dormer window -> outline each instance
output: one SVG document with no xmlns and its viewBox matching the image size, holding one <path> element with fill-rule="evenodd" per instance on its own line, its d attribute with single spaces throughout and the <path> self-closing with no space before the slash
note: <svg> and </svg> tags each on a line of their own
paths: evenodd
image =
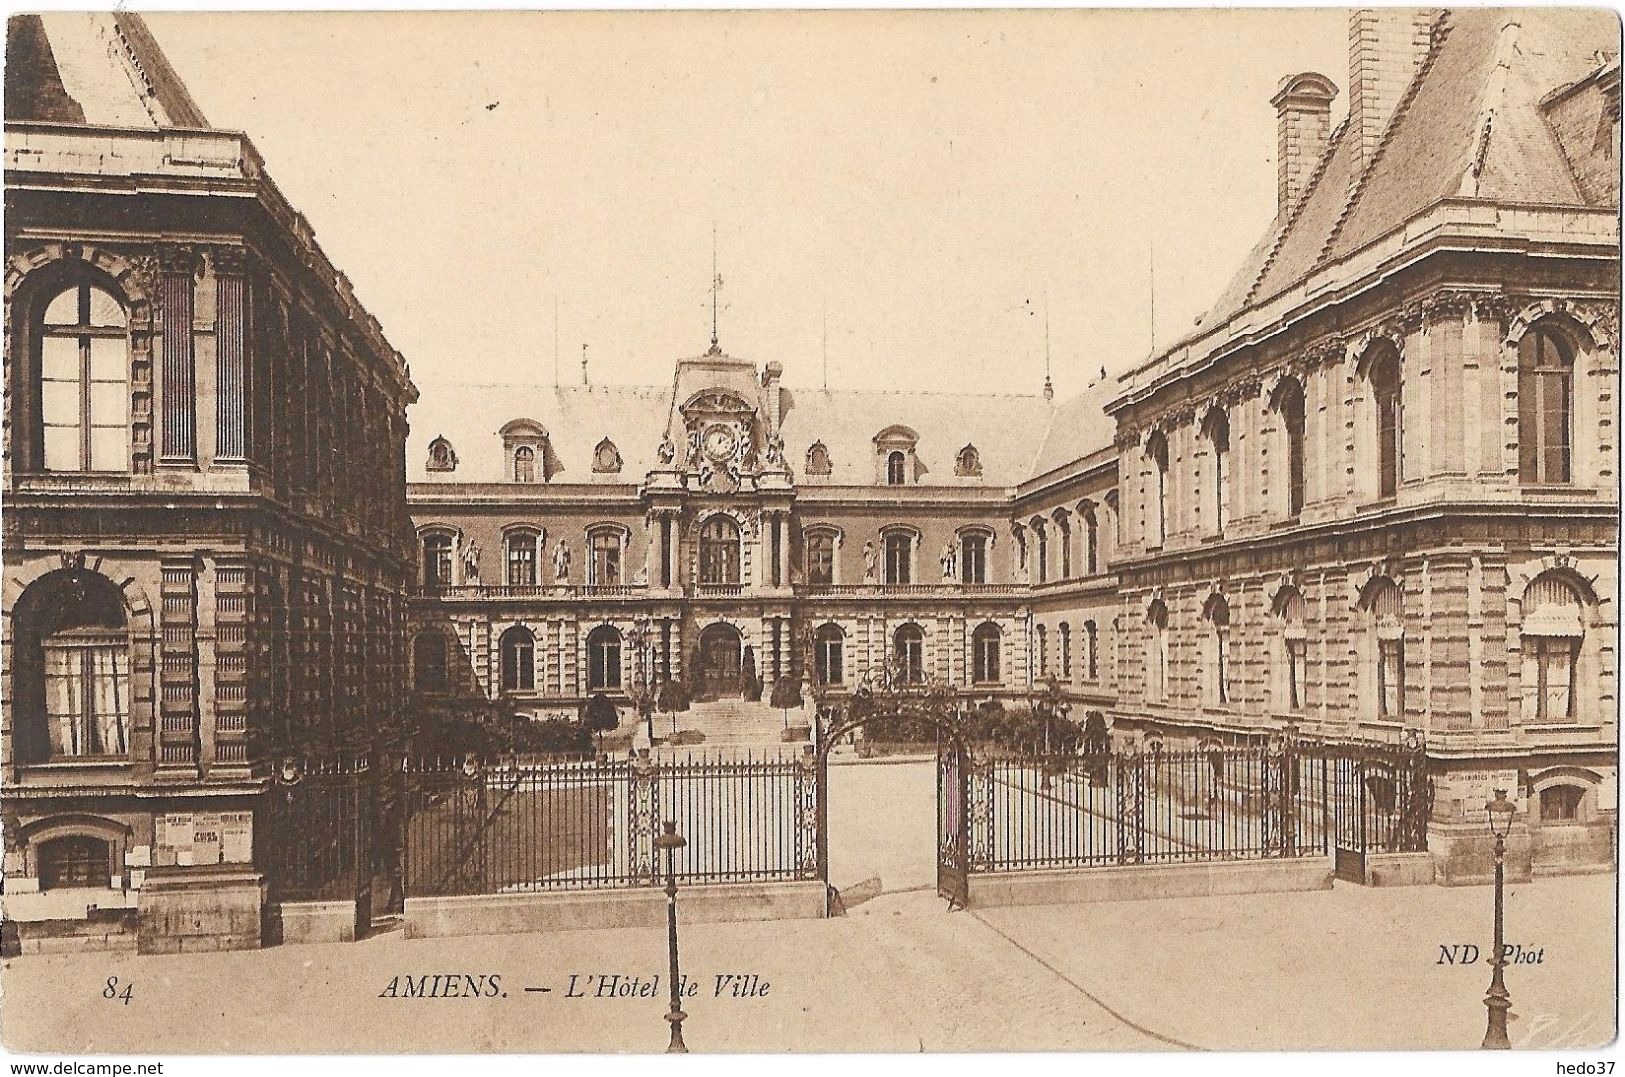
<svg viewBox="0 0 1625 1077">
<path fill-rule="evenodd" d="M 450 442 L 442 436 L 438 436 L 430 442 L 428 449 L 428 457 L 425 467 L 426 471 L 433 472 L 451 472 L 455 470 L 457 465 L 457 456 Z"/>
<path fill-rule="evenodd" d="M 906 483 L 906 455 L 900 451 L 894 451 L 887 456 L 886 477 L 887 485 L 900 486 Z"/>
<path fill-rule="evenodd" d="M 956 460 L 956 475 L 963 477 L 978 476 L 982 474 L 979 452 L 973 444 L 968 444 L 959 451 Z"/>
<path fill-rule="evenodd" d="M 916 453 L 918 435 L 914 430 L 903 426 L 890 426 L 875 436 L 877 468 L 876 481 L 889 486 L 915 485 L 923 469 Z"/>
<path fill-rule="evenodd" d="M 534 420 L 518 419 L 505 424 L 499 432 L 504 442 L 504 475 L 507 480 L 518 483 L 546 482 L 558 469 L 558 462 L 550 456 L 547 430 Z"/>
<path fill-rule="evenodd" d="M 621 455 L 612 441 L 607 437 L 598 443 L 594 451 L 593 469 L 595 473 L 604 474 L 612 474 L 619 473 L 622 469 L 623 464 Z"/>
<path fill-rule="evenodd" d="M 820 441 L 815 443 L 807 449 L 805 473 L 809 475 L 825 476 L 830 475 L 832 470 L 829 452 L 826 446 Z"/>
</svg>

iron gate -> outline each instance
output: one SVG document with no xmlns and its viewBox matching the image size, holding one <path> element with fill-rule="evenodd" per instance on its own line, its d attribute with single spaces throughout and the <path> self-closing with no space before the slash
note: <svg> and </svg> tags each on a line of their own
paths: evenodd
<svg viewBox="0 0 1625 1077">
<path fill-rule="evenodd" d="M 955 738 L 940 738 L 937 749 L 937 888 L 939 895 L 948 900 L 950 909 L 968 908 L 970 824 L 969 815 L 969 751 Z"/>
<path fill-rule="evenodd" d="M 1425 750 L 1419 738 L 1412 737 L 1393 746 L 1343 746 L 1327 748 L 1330 772 L 1328 782 L 1332 821 L 1335 876 L 1343 881 L 1366 882 L 1368 856 L 1373 853 L 1423 852 L 1427 850 L 1427 828 L 1433 802 L 1433 783 L 1428 771 Z"/>
</svg>

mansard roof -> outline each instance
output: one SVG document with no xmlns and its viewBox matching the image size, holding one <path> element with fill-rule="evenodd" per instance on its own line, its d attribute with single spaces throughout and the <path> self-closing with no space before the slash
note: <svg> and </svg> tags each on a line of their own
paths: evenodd
<svg viewBox="0 0 1625 1077">
<path fill-rule="evenodd" d="M 209 123 L 155 41 L 142 18 L 133 12 L 61 12 L 13 15 L 8 21 L 5 91 L 5 120 L 83 124 L 131 128 L 207 128 Z"/>
<path fill-rule="evenodd" d="M 1428 60 L 1423 64 L 1369 161 L 1363 165 L 1347 121 L 1333 133 L 1310 187 L 1297 204 L 1277 216 L 1188 341 L 1287 290 L 1312 273 L 1346 257 L 1444 200 L 1504 204 L 1619 208 L 1616 162 L 1598 170 L 1596 158 L 1610 151 L 1595 139 L 1564 139 L 1544 102 L 1554 93 L 1619 60 L 1619 19 L 1609 9 L 1549 8 L 1501 9 L 1465 8 L 1444 13 Z M 1599 172 L 1616 178 L 1606 183 L 1582 183 L 1579 177 Z"/>
</svg>

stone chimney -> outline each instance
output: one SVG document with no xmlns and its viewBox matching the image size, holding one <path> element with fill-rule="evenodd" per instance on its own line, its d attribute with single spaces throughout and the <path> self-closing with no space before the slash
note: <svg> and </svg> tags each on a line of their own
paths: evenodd
<svg viewBox="0 0 1625 1077">
<path fill-rule="evenodd" d="M 1305 192 L 1329 140 L 1331 104 L 1339 90 L 1327 77 L 1315 72 L 1307 72 L 1285 78 L 1271 101 L 1278 114 L 1278 213 L 1285 214 Z"/>
<path fill-rule="evenodd" d="M 1361 170 L 1369 162 L 1396 107 L 1429 53 L 1438 9 L 1398 8 L 1357 9 L 1350 14 L 1349 130 Z"/>
</svg>

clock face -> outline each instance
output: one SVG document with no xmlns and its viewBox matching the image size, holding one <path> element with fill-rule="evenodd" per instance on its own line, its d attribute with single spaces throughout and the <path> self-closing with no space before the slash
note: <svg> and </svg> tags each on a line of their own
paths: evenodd
<svg viewBox="0 0 1625 1077">
<path fill-rule="evenodd" d="M 732 456 L 736 447 L 736 437 L 732 429 L 719 425 L 711 427 L 706 431 L 703 442 L 706 453 L 715 460 L 722 460 Z"/>
</svg>

